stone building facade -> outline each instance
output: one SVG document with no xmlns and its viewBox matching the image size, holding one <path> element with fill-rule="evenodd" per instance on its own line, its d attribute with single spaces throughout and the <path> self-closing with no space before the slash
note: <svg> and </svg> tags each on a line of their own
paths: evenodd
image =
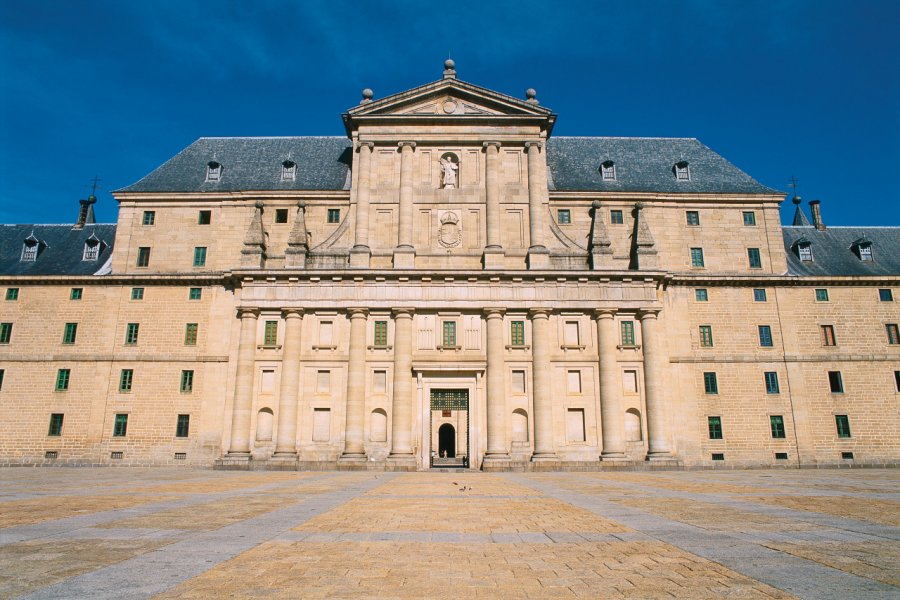
<svg viewBox="0 0 900 600">
<path fill-rule="evenodd" d="M 781 192 L 763 186 L 695 139 L 552 137 L 556 114 L 539 104 L 532 89 L 522 101 L 460 80 L 450 60 L 440 80 L 377 100 L 365 89 L 362 101 L 343 115 L 346 138 L 201 138 L 137 183 L 113 193 L 120 205 L 117 225 L 93 224 L 91 200 L 83 201 L 77 225 L 0 226 L 0 459 L 5 464 L 188 464 L 226 468 L 515 469 L 747 466 L 881 465 L 900 463 L 900 228 L 825 227 L 816 202 L 811 225 L 798 202 L 794 226 L 780 225 Z"/>
</svg>

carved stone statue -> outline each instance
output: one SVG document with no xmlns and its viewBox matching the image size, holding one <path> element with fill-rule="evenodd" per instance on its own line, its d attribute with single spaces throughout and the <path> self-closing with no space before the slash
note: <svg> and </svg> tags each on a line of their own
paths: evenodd
<svg viewBox="0 0 900 600">
<path fill-rule="evenodd" d="M 442 157 L 440 161 L 442 172 L 442 187 L 445 189 L 453 189 L 457 188 L 457 177 L 458 165 L 457 165 L 447 157 Z"/>
</svg>

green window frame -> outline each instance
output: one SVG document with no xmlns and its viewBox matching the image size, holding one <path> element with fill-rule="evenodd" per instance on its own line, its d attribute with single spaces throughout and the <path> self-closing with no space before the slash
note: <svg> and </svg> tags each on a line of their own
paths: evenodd
<svg viewBox="0 0 900 600">
<path fill-rule="evenodd" d="M 763 288 L 758 288 L 753 290 L 754 302 L 767 302 L 767 291 Z"/>
<path fill-rule="evenodd" d="M 193 264 L 194 267 L 204 267 L 206 264 L 207 251 L 207 247 L 194 247 Z"/>
<path fill-rule="evenodd" d="M 690 248 L 691 262 L 691 266 L 694 268 L 703 268 L 705 265 L 704 257 L 702 248 L 698 248 Z"/>
<path fill-rule="evenodd" d="M 818 288 L 820 289 L 815 289 L 815 300 L 818 302 L 825 302 L 829 301 L 829 297 L 828 290 L 823 288 Z"/>
<path fill-rule="evenodd" d="M 84 295 L 84 288 L 72 288 L 69 292 L 69 300 L 80 300 Z"/>
<path fill-rule="evenodd" d="M 767 394 L 780 394 L 780 389 L 777 372 L 765 372 L 764 377 L 765 385 Z"/>
<path fill-rule="evenodd" d="M 705 393 L 713 395 L 718 394 L 717 376 L 716 372 L 703 372 L 704 385 Z"/>
<path fill-rule="evenodd" d="M 150 226 L 155 225 L 155 211 L 147 210 L 143 212 L 142 225 L 146 226 Z"/>
<path fill-rule="evenodd" d="M 67 391 L 69 387 L 71 369 L 65 368 L 58 369 L 55 390 L 58 391 Z"/>
<path fill-rule="evenodd" d="M 263 346 L 273 346 L 277 345 L 278 327 L 278 320 L 266 320 L 264 326 L 264 335 Z"/>
<path fill-rule="evenodd" d="M 786 435 L 783 415 L 770 415 L 770 426 L 772 438 L 777 439 L 784 439 Z"/>
<path fill-rule="evenodd" d="M 139 247 L 136 262 L 136 267 L 148 267 L 150 261 L 151 247 Z"/>
<path fill-rule="evenodd" d="M 340 223 L 340 209 L 334 208 L 328 208 L 327 211 L 327 223 L 331 224 L 335 224 Z"/>
<path fill-rule="evenodd" d="M 457 347 L 457 333 L 456 322 L 451 320 L 442 321 L 442 347 Z"/>
<path fill-rule="evenodd" d="M 10 287 L 12 288 L 7 288 L 5 298 L 8 301 L 14 301 L 18 300 L 19 294 L 19 288 L 14 288 Z"/>
<path fill-rule="evenodd" d="M 138 341 L 139 333 L 139 323 L 128 323 L 126 327 L 125 345 L 136 345 Z"/>
<path fill-rule="evenodd" d="M 756 226 L 756 215 L 754 211 L 742 211 L 743 225 L 745 226 Z"/>
<path fill-rule="evenodd" d="M 50 416 L 50 422 L 48 430 L 48 436 L 52 437 L 56 437 L 61 436 L 64 418 L 64 414 L 60 413 L 52 413 Z"/>
<path fill-rule="evenodd" d="M 620 338 L 622 346 L 635 346 L 635 338 L 634 321 L 622 321 L 620 324 Z"/>
<path fill-rule="evenodd" d="M 624 219 L 622 210 L 615 209 L 610 211 L 610 218 L 611 224 L 624 224 Z"/>
<path fill-rule="evenodd" d="M 388 331 L 388 322 L 385 320 L 376 320 L 374 324 L 373 345 L 377 347 L 387 347 Z"/>
<path fill-rule="evenodd" d="M 570 209 L 557 209 L 557 224 L 571 224 L 571 213 Z"/>
<path fill-rule="evenodd" d="M 194 372 L 193 370 L 181 370 L 180 388 L 180 392 L 185 393 L 191 393 L 193 388 Z"/>
<path fill-rule="evenodd" d="M 13 323 L 5 322 L 0 324 L 0 344 L 9 344 L 11 340 L 11 336 L 13 328 Z"/>
<path fill-rule="evenodd" d="M 184 346 L 194 346 L 197 344 L 198 332 L 198 323 L 187 323 L 185 327 Z"/>
<path fill-rule="evenodd" d="M 202 288 L 196 287 L 191 287 L 189 290 L 189 300 L 201 300 L 202 296 Z"/>
<path fill-rule="evenodd" d="M 708 325 L 699 325 L 700 345 L 702 347 L 714 347 L 712 331 L 712 326 Z"/>
<path fill-rule="evenodd" d="M 695 301 L 700 302 L 708 302 L 708 290 L 705 288 L 696 288 L 695 291 Z"/>
<path fill-rule="evenodd" d="M 758 328 L 759 343 L 760 347 L 773 347 L 773 339 L 772 335 L 771 326 L 767 325 L 759 325 Z"/>
<path fill-rule="evenodd" d="M 70 345 L 75 344 L 77 335 L 77 323 L 66 323 L 64 327 L 64 333 L 62 343 L 66 345 Z"/>
<path fill-rule="evenodd" d="M 839 394 L 844 393 L 844 387 L 842 379 L 842 375 L 841 371 L 828 371 L 828 377 L 830 392 Z"/>
<path fill-rule="evenodd" d="M 720 416 L 708 416 L 708 427 L 709 439 L 714 440 L 719 440 L 723 439 L 722 421 Z"/>
<path fill-rule="evenodd" d="M 125 437 L 127 433 L 128 415 L 129 414 L 117 413 L 114 420 L 113 437 Z"/>
<path fill-rule="evenodd" d="M 686 224 L 689 226 L 699 226 L 700 222 L 699 211 L 691 210 L 686 211 Z"/>
<path fill-rule="evenodd" d="M 129 392 L 132 390 L 133 386 L 134 373 L 133 369 L 122 369 L 120 373 L 119 392 Z"/>
<path fill-rule="evenodd" d="M 190 415 L 186 414 L 178 414 L 177 416 L 175 438 L 187 438 L 189 435 L 189 431 Z"/>
<path fill-rule="evenodd" d="M 131 300 L 142 300 L 144 296 L 144 288 L 140 287 L 136 287 L 131 289 L 131 294 L 130 296 Z"/>
<path fill-rule="evenodd" d="M 848 415 L 841 414 L 839 415 L 835 415 L 835 419 L 837 434 L 838 438 L 850 438 L 851 434 Z"/>
<path fill-rule="evenodd" d="M 758 269 L 762 268 L 761 257 L 759 248 L 749 248 L 747 249 L 749 268 L 754 269 Z"/>
<path fill-rule="evenodd" d="M 889 345 L 895 345 L 900 344 L 900 329 L 898 329 L 898 325 L 894 323 L 889 323 L 885 325 L 888 342 Z M 2 342 L 1 338 L 0 342 Z"/>
<path fill-rule="evenodd" d="M 209 225 L 211 222 L 211 210 L 200 210 L 198 213 L 198 225 Z"/>
<path fill-rule="evenodd" d="M 525 346 L 525 321 L 515 320 L 510 322 L 510 342 L 512 346 Z"/>
</svg>

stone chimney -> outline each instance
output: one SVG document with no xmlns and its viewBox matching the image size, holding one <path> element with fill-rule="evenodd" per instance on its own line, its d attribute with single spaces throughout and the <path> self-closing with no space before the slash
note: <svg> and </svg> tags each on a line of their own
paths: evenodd
<svg viewBox="0 0 900 600">
<path fill-rule="evenodd" d="M 826 229 L 826 227 L 822 220 L 820 205 L 820 200 L 813 200 L 809 202 L 811 211 L 813 226 L 818 230 L 822 231 Z"/>
<path fill-rule="evenodd" d="M 87 199 L 81 199 L 79 213 L 77 221 L 73 228 L 78 229 L 82 229 L 87 224 L 92 224 L 96 223 L 93 206 L 98 201 L 95 195 L 91 194 Z"/>
</svg>

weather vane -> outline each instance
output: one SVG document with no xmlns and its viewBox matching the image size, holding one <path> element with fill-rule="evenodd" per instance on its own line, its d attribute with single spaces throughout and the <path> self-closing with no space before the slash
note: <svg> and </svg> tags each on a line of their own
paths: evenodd
<svg viewBox="0 0 900 600">
<path fill-rule="evenodd" d="M 95 176 L 92 180 L 92 191 L 91 195 L 94 196 L 97 188 L 97 185 L 100 180 L 96 174 Z"/>
<path fill-rule="evenodd" d="M 787 185 L 792 188 L 795 196 L 796 194 L 796 190 L 798 186 L 798 181 L 792 174 L 790 181 L 791 182 Z"/>
</svg>

